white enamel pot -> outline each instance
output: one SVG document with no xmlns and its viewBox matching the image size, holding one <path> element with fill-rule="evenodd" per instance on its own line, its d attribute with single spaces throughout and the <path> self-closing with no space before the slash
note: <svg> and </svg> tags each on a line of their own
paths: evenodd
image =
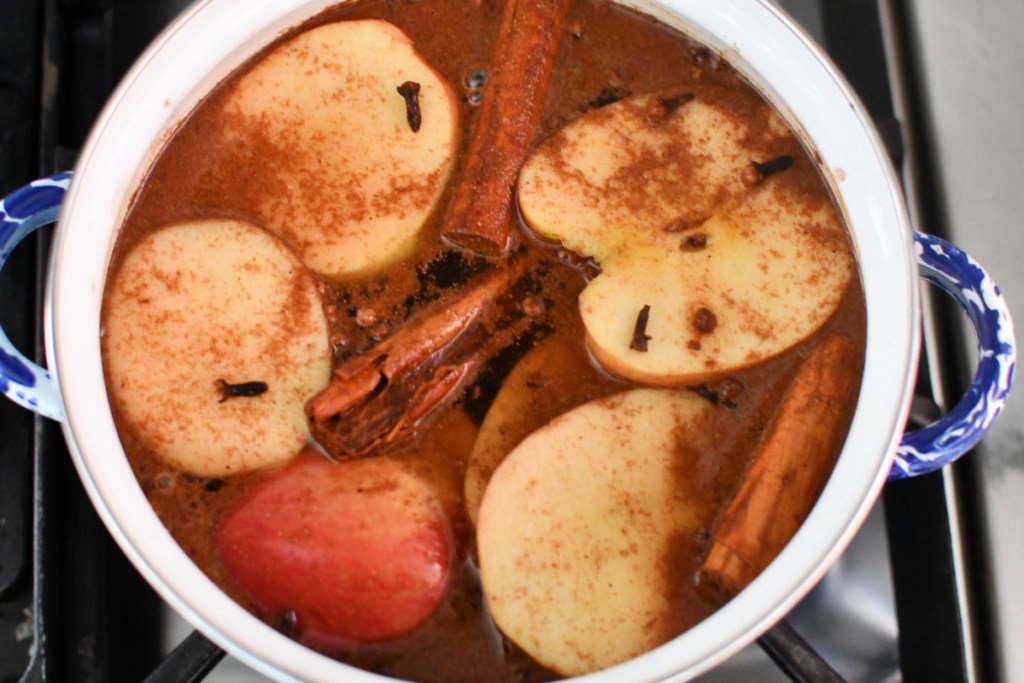
<svg viewBox="0 0 1024 683">
<path fill-rule="evenodd" d="M 895 173 L 863 107 L 833 67 L 806 35 L 767 0 L 626 0 L 630 4 L 718 49 L 769 98 L 820 156 L 823 171 L 842 205 L 860 264 L 867 305 L 867 348 L 861 392 L 849 435 L 829 481 L 808 519 L 782 553 L 746 590 L 706 620 L 664 646 L 617 667 L 583 677 L 592 683 L 674 681 L 691 677 L 728 658 L 776 622 L 814 586 L 855 534 L 887 479 L 934 470 L 969 449 L 996 418 L 1010 386 L 1015 355 L 1012 323 L 996 287 L 973 261 L 950 245 L 910 230 Z M 24 235 L 57 219 L 47 287 L 45 329 L 48 371 L 26 360 L 0 332 L 0 390 L 19 403 L 60 422 L 83 484 L 107 527 L 132 562 L 168 603 L 213 641 L 255 669 L 278 680 L 370 682 L 384 680 L 316 654 L 260 622 L 220 591 L 184 554 L 151 510 L 126 460 L 107 404 L 100 352 L 100 308 L 108 262 L 129 200 L 167 135 L 212 86 L 283 31 L 322 11 L 337 0 L 203 0 L 186 12 L 156 40 L 119 86 L 96 124 L 74 172 L 41 180 L 10 195 L 0 206 L 0 266 Z M 980 364 L 971 390 L 945 419 L 913 434 L 902 434 L 917 371 L 921 275 L 960 300 L 979 333 Z"/>
</svg>

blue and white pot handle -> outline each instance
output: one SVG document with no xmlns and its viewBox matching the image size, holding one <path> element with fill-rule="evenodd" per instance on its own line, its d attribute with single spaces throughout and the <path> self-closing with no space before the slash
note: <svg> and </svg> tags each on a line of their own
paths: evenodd
<svg viewBox="0 0 1024 683">
<path fill-rule="evenodd" d="M 989 429 L 1002 410 L 1012 383 L 1016 357 L 1016 343 L 1012 319 L 1007 305 L 996 284 L 978 263 L 958 248 L 936 237 L 915 232 L 916 257 L 921 276 L 953 297 L 966 312 L 974 327 L 978 338 L 978 366 L 973 381 L 963 397 L 946 415 L 929 425 L 903 435 L 888 480 L 901 479 L 933 471 L 955 460 L 973 447 Z"/>
<path fill-rule="evenodd" d="M 71 173 L 62 173 L 37 180 L 15 191 L 0 201 L 0 269 L 5 264 L 13 250 L 21 240 L 38 228 L 56 221 L 61 204 L 71 179 Z M 48 371 L 28 359 L 12 344 L 4 331 L 0 328 L 0 391 L 15 402 L 49 418 L 63 421 L 64 415 L 58 387 Z"/>
<path fill-rule="evenodd" d="M 947 415 L 929 426 L 904 434 L 889 479 L 898 479 L 933 471 L 953 461 L 976 444 L 1001 412 L 1011 385 L 1016 354 L 1013 326 L 1008 308 L 997 287 L 981 267 L 962 251 L 935 237 L 916 232 L 916 254 L 921 276 L 953 296 L 966 311 L 976 330 L 979 341 L 979 366 L 973 382 L 963 398 Z M 34 182 L 14 192 L 0 202 L 0 269 L 18 243 L 35 229 L 55 221 L 70 180 L 70 173 L 61 173 Z M 0 391 L 16 402 L 46 417 L 63 420 L 63 411 L 57 386 L 49 372 L 23 356 L 0 329 Z"/>
</svg>

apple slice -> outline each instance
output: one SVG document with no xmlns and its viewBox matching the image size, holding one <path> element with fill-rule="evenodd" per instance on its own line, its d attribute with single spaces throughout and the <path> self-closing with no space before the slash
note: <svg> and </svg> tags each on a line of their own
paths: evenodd
<svg viewBox="0 0 1024 683">
<path fill-rule="evenodd" d="M 544 425 L 552 415 L 557 415 L 572 407 L 573 395 L 563 388 L 578 383 L 581 376 L 590 371 L 590 364 L 583 350 L 562 337 L 553 337 L 543 341 L 519 361 L 507 376 L 486 415 L 473 446 L 465 476 L 464 491 L 465 508 L 470 519 L 476 524 L 480 506 L 488 481 L 503 459 L 527 436 Z"/>
<path fill-rule="evenodd" d="M 526 222 L 537 232 L 597 261 L 602 270 L 578 299 L 590 346 L 597 360 L 611 372 L 639 382 L 661 385 L 696 383 L 741 369 L 783 352 L 817 330 L 835 311 L 855 270 L 850 246 L 831 204 L 801 188 L 811 171 L 777 172 L 768 177 L 751 179 L 752 163 L 775 159 L 785 142 L 785 129 L 774 113 L 755 127 L 720 105 L 660 94 L 630 97 L 581 117 L 541 144 L 524 166 L 518 186 L 519 204 Z"/>
<path fill-rule="evenodd" d="M 273 145 L 273 154 L 264 160 L 272 178 L 261 179 L 268 189 L 256 208 L 261 220 L 297 250 L 310 268 L 327 277 L 337 278 L 375 271 L 409 254 L 415 246 L 419 231 L 438 202 L 450 172 L 458 130 L 458 101 L 448 83 L 418 54 L 410 39 L 398 28 L 379 19 L 329 23 L 301 33 L 269 51 L 229 91 L 223 105 L 229 126 L 227 132 L 240 146 L 257 139 L 261 146 Z M 416 124 L 406 98 L 415 98 L 420 120 Z M 401 95 L 398 89 L 418 88 L 416 94 Z"/>
<path fill-rule="evenodd" d="M 663 389 L 639 389 L 595 400 L 559 417 L 521 442 L 493 474 L 480 508 L 477 538 L 484 594 L 497 626 L 536 660 L 564 675 L 579 675 L 614 665 L 644 652 L 677 635 L 671 613 L 672 582 L 681 580 L 670 568 L 673 541 L 696 532 L 697 512 L 688 504 L 680 482 L 679 452 L 714 409 L 710 403 L 688 392 Z"/>
<path fill-rule="evenodd" d="M 226 518 L 216 533 L 218 551 L 232 577 L 268 617 L 278 623 L 288 623 L 295 639 L 330 654 L 355 644 L 392 640 L 411 631 L 431 614 L 445 593 L 452 561 L 453 533 L 432 488 L 395 460 L 384 457 L 335 463 L 310 448 L 285 468 L 259 483 Z"/>
<path fill-rule="evenodd" d="M 308 439 L 303 403 L 330 378 L 331 358 L 327 326 L 315 280 L 293 252 L 268 232 L 242 221 L 213 220 L 172 225 L 149 235 L 127 254 L 108 287 L 102 344 L 110 395 L 121 416 L 157 457 L 180 470 L 198 476 L 225 476 L 277 464 L 293 457 Z"/>
</svg>

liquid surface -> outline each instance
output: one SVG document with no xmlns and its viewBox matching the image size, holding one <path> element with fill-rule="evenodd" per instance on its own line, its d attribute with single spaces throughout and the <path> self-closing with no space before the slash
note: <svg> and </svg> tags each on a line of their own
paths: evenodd
<svg viewBox="0 0 1024 683">
<path fill-rule="evenodd" d="M 524 274 L 486 318 L 488 359 L 470 386 L 461 391 L 448 412 L 432 416 L 387 450 L 386 457 L 403 459 L 437 487 L 455 530 L 456 551 L 450 589 L 433 615 L 413 633 L 396 641 L 331 652 L 337 658 L 375 672 L 413 681 L 545 681 L 559 678 L 506 639 L 491 621 L 481 591 L 473 525 L 463 506 L 463 481 L 472 440 L 509 371 L 538 343 L 556 338 L 566 345 L 579 374 L 553 391 L 538 379 L 538 403 L 552 406 L 550 416 L 524 415 L 521 429 L 528 433 L 561 412 L 633 386 L 608 375 L 590 360 L 576 298 L 596 271 L 594 264 L 536 237 L 520 224 L 514 236 L 517 266 Z M 630 94 L 677 88 L 726 108 L 761 126 L 772 115 L 766 103 L 725 64 L 698 44 L 644 16 L 595 0 L 578 0 L 572 4 L 534 142 L 539 142 L 582 114 Z M 717 405 L 699 437 L 677 448 L 676 485 L 699 512 L 699 531 L 678 541 L 662 568 L 675 588 L 666 600 L 665 640 L 698 623 L 715 609 L 695 593 L 692 580 L 705 554 L 711 527 L 737 488 L 745 467 L 813 338 L 778 357 L 695 390 Z M 131 208 L 115 252 L 114 272 L 126 252 L 153 230 L 190 219 L 229 218 L 260 222 L 252 208 L 275 191 L 274 169 L 290 151 L 248 126 L 246 144 L 236 144 L 240 124 L 222 105 L 234 82 L 229 78 L 177 130 L 150 171 Z M 320 282 L 336 365 L 372 347 L 419 313 L 457 299 L 466 286 L 491 270 L 495 264 L 455 249 L 438 235 L 451 184 L 424 230 L 416 253 L 388 271 L 347 282 Z M 456 169 L 464 155 L 478 110 L 503 9 L 501 3 L 442 0 L 363 0 L 321 15 L 314 23 L 357 18 L 382 18 L 401 28 L 458 94 L 462 127 Z M 286 615 L 262 613 L 232 580 L 218 556 L 214 538 L 220 521 L 268 471 L 208 480 L 178 472 L 155 457 L 143 438 L 120 418 L 115 401 L 115 417 L 136 476 L 158 515 L 188 555 L 227 593 L 273 625 L 287 631 Z M 838 309 L 820 333 L 838 333 L 863 348 L 865 320 L 860 283 L 854 278 Z M 793 155 L 792 183 L 813 197 L 828 198 L 813 162 L 793 137 L 779 153 Z"/>
</svg>

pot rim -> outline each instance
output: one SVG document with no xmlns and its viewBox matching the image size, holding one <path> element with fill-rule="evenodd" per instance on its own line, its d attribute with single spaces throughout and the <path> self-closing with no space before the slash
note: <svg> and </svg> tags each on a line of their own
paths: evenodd
<svg viewBox="0 0 1024 683">
<path fill-rule="evenodd" d="M 768 0 L 722 0 L 714 4 L 692 0 L 624 0 L 624 4 L 684 30 L 719 51 L 769 99 L 822 158 L 822 169 L 844 210 L 859 260 L 868 311 L 865 371 L 853 423 L 838 462 L 816 506 L 791 542 L 749 588 L 695 627 L 666 644 L 629 662 L 579 679 L 596 682 L 682 680 L 703 672 L 737 652 L 782 616 L 819 580 L 857 532 L 885 481 L 908 412 L 918 358 L 920 302 L 910 227 L 895 172 L 868 114 L 833 65 L 807 35 Z M 279 1 L 202 0 L 184 13 L 145 52 L 109 100 L 82 151 L 54 239 L 45 306 L 47 362 L 61 389 L 66 418 L 63 428 L 73 460 L 94 507 L 125 554 L 166 601 L 210 639 L 253 668 L 278 680 L 332 680 L 343 673 L 354 680 L 392 680 L 350 668 L 307 649 L 257 620 L 218 589 L 187 557 L 153 513 L 124 456 L 107 403 L 94 397 L 105 392 L 100 351 L 100 300 L 117 226 L 143 174 L 176 124 L 217 81 L 281 32 L 335 3 L 330 0 L 294 0 L 283 10 Z M 156 141 L 142 150 L 135 141 Z"/>
</svg>

